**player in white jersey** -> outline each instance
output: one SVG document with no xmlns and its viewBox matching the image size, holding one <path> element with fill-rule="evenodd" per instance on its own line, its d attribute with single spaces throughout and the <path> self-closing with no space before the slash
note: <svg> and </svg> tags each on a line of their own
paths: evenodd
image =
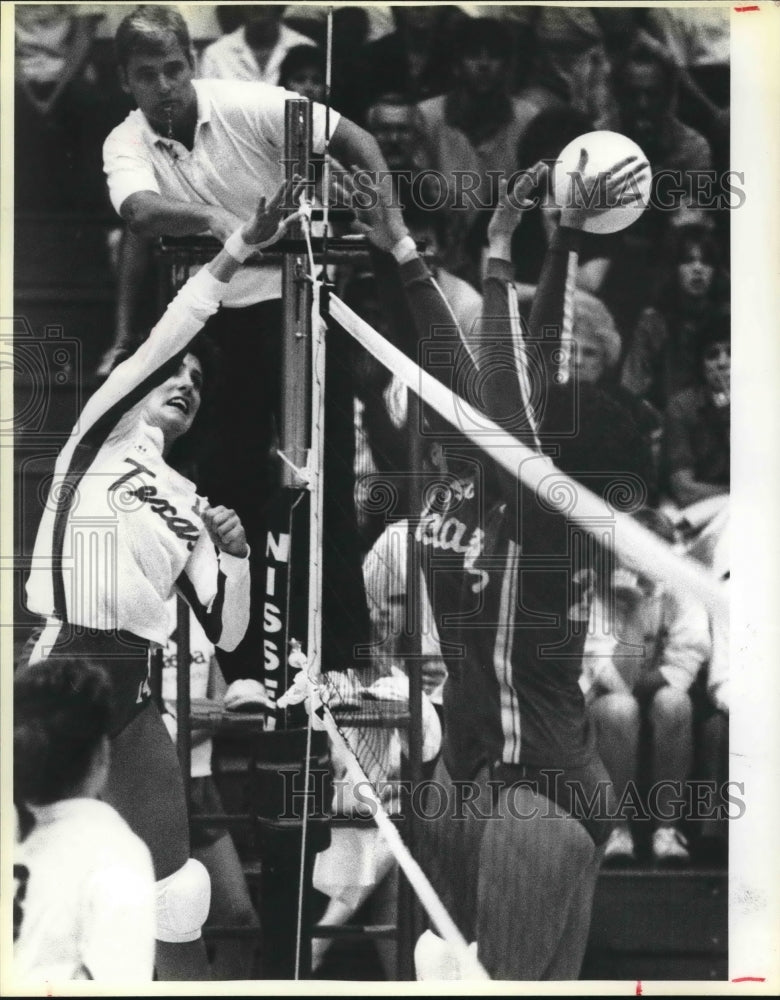
<svg viewBox="0 0 780 1000">
<path fill-rule="evenodd" d="M 89 979 L 126 985 L 152 980 L 155 924 L 153 866 L 148 848 L 111 806 L 97 800 L 108 775 L 111 684 L 103 668 L 78 659 L 39 664 L 18 674 L 14 686 L 14 791 L 18 809 L 17 840 L 14 849 L 14 957 L 12 977 L 15 986 L 40 987 L 71 979 Z"/>
<path fill-rule="evenodd" d="M 37 537 L 27 591 L 29 608 L 48 620 L 30 661 L 77 655 L 95 660 L 108 670 L 115 696 L 111 723 L 112 761 L 104 796 L 151 848 L 158 885 L 157 976 L 163 980 L 210 977 L 200 931 L 209 909 L 209 880 L 203 865 L 190 858 L 187 811 L 176 753 L 152 699 L 148 679 L 149 645 L 165 646 L 168 636 L 167 600 L 177 590 L 189 603 L 214 645 L 230 651 L 242 640 L 249 617 L 249 550 L 242 525 L 234 511 L 211 505 L 173 465 L 182 438 L 207 423 L 210 380 L 206 357 L 195 339 L 206 319 L 217 311 L 229 281 L 249 255 L 279 238 L 286 229 L 282 207 L 299 194 L 299 185 L 283 185 L 268 205 L 262 197 L 254 217 L 226 240 L 225 248 L 184 286 L 147 339 L 132 356 L 118 366 L 88 401 L 56 463 L 53 481 Z"/>
</svg>

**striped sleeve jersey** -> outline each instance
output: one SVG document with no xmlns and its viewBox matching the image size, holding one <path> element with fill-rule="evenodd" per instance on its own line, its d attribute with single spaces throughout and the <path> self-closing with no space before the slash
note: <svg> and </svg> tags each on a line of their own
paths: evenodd
<svg viewBox="0 0 780 1000">
<path fill-rule="evenodd" d="M 444 690 L 445 760 L 453 779 L 469 780 L 483 764 L 523 764 L 540 768 L 570 768 L 588 763 L 597 756 L 579 682 L 594 579 L 591 547 L 584 532 L 494 466 L 486 454 L 454 429 L 434 431 L 448 462 L 437 489 L 430 489 L 417 529 L 418 552 L 448 672 Z M 444 380 L 452 390 L 464 394 L 525 443 L 534 444 L 534 417 L 527 404 L 536 387 L 522 384 L 518 370 L 519 330 L 510 330 L 512 283 L 511 266 L 492 260 L 485 285 L 483 340 L 473 339 L 466 351 L 447 307 L 421 260 L 413 260 L 399 268 L 420 337 L 434 343 L 430 352 L 420 345 L 420 357 L 444 363 Z M 556 356 L 546 323 L 544 343 L 524 345 L 535 353 L 526 371 L 548 381 Z M 569 248 L 563 243 L 542 295 L 561 301 Z M 556 471 L 544 454 L 526 460 L 545 463 L 553 476 Z M 454 330 L 449 346 L 441 331 Z M 490 395 L 484 391 L 493 379 Z"/>
<path fill-rule="evenodd" d="M 218 552 L 205 529 L 201 514 L 206 503 L 189 480 L 168 466 L 162 455 L 163 433 L 143 420 L 142 409 L 146 393 L 176 372 L 191 340 L 218 307 L 227 284 L 217 281 L 205 267 L 185 284 L 149 336 L 132 357 L 120 364 L 87 402 L 58 459 L 36 540 L 27 591 L 29 609 L 51 620 L 101 630 L 121 629 L 164 646 L 168 636 L 167 600 L 176 590 L 187 599 L 213 643 L 228 651 L 236 647 L 245 633 L 249 614 L 249 560 Z"/>
<path fill-rule="evenodd" d="M 522 490 L 517 510 L 496 495 L 482 473 L 482 462 L 473 454 L 473 476 L 465 475 L 466 460 L 462 458 L 458 476 L 437 492 L 436 503 L 424 509 L 417 531 L 418 548 L 448 674 L 444 689 L 445 761 L 453 778 L 466 780 L 484 764 L 502 763 L 566 769 L 583 764 L 595 753 L 579 682 L 594 576 L 590 567 L 586 536 L 560 516 L 544 509 L 530 491 Z"/>
</svg>

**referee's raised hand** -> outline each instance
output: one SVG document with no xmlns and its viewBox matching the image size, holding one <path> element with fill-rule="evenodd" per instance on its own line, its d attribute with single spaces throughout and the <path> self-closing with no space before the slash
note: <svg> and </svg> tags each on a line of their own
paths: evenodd
<svg viewBox="0 0 780 1000">
<path fill-rule="evenodd" d="M 247 557 L 249 551 L 246 536 L 242 523 L 234 510 L 221 506 L 207 507 L 202 513 L 203 522 L 214 544 L 223 552 L 241 558 Z"/>
</svg>

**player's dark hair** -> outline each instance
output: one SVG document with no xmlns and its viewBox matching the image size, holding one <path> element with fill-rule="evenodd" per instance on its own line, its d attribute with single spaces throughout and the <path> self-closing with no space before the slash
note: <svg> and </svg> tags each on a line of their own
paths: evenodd
<svg viewBox="0 0 780 1000">
<path fill-rule="evenodd" d="M 14 680 L 14 799 L 23 804 L 44 805 L 70 797 L 87 775 L 100 741 L 109 731 L 112 707 L 112 691 L 106 672 L 99 664 L 79 659 L 56 659 L 52 658 L 19 671 Z"/>
<path fill-rule="evenodd" d="M 184 353 L 194 355 L 200 362 L 203 375 L 200 407 L 189 431 L 174 443 L 167 458 L 168 463 L 189 476 L 194 464 L 212 450 L 215 445 L 215 420 L 222 376 L 221 352 L 213 340 L 205 332 L 200 332 L 188 345 Z"/>
<path fill-rule="evenodd" d="M 126 16 L 117 29 L 114 42 L 116 59 L 119 67 L 126 71 L 131 56 L 135 54 L 159 54 L 172 37 L 177 41 L 192 67 L 193 61 L 189 30 L 185 20 L 174 6 L 141 5 Z"/>
<path fill-rule="evenodd" d="M 167 459 L 170 464 L 189 476 L 193 476 L 193 467 L 197 460 L 203 458 L 215 444 L 214 433 L 216 406 L 222 374 L 221 352 L 213 340 L 201 330 L 181 353 L 164 366 L 159 373 L 159 385 L 171 376 L 186 355 L 191 354 L 199 359 L 203 375 L 200 407 L 189 431 L 175 442 Z M 130 348 L 123 348 L 114 355 L 111 371 L 134 354 Z"/>
</svg>

